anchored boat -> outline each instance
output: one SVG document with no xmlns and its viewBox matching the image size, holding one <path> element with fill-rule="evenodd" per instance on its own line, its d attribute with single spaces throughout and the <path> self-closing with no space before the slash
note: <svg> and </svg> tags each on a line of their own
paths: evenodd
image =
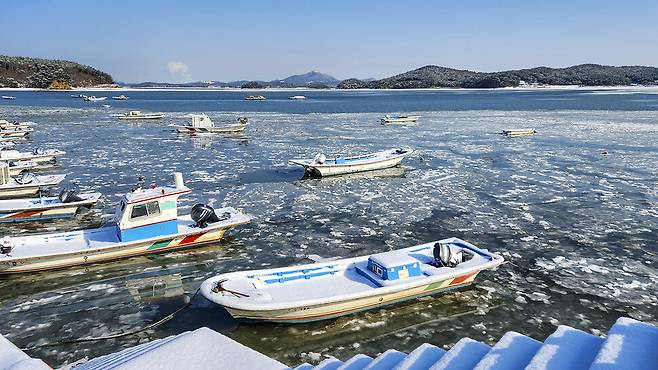
<svg viewBox="0 0 658 370">
<path fill-rule="evenodd" d="M 14 96 L 2 96 L 2 99 L 9 100 L 14 100 L 17 98 Z"/>
<path fill-rule="evenodd" d="M 160 119 L 164 118 L 164 114 L 162 113 L 144 113 L 140 111 L 130 111 L 130 112 L 123 114 L 118 114 L 113 116 L 123 120 L 133 120 L 154 119 Z"/>
<path fill-rule="evenodd" d="M 8 127 L 4 128 L 0 128 L 0 138 L 13 138 L 24 137 L 28 135 L 33 132 L 34 132 L 34 129 L 30 127 Z"/>
<path fill-rule="evenodd" d="M 522 137 L 535 135 L 537 131 L 534 129 L 513 129 L 511 130 L 503 130 L 501 134 L 509 138 Z"/>
<path fill-rule="evenodd" d="M 289 162 L 303 166 L 306 172 L 318 176 L 328 176 L 375 170 L 379 170 L 396 166 L 407 156 L 413 153 L 413 150 L 408 148 L 400 148 L 398 149 L 390 149 L 365 155 L 346 157 L 336 157 L 333 159 L 327 159 L 325 155 L 320 153 L 312 159 L 298 159 L 292 160 Z"/>
<path fill-rule="evenodd" d="M 107 97 L 86 96 L 83 96 L 83 100 L 86 101 L 90 102 L 103 101 L 107 99 Z"/>
<path fill-rule="evenodd" d="M 117 100 L 121 101 L 128 100 L 129 98 L 129 97 L 122 94 L 122 95 L 117 96 L 113 96 L 112 98 L 113 100 Z"/>
<path fill-rule="evenodd" d="M 305 96 L 301 95 L 294 95 L 296 96 L 292 96 L 288 97 L 288 99 L 293 100 L 305 100 L 306 98 Z"/>
<path fill-rule="evenodd" d="M 256 101 L 261 100 L 266 100 L 266 97 L 265 97 L 261 95 L 249 95 L 251 96 L 247 96 L 243 99 L 248 100 L 254 100 Z"/>
<path fill-rule="evenodd" d="M 0 161 L 13 161 L 28 160 L 39 163 L 48 162 L 55 162 L 57 157 L 66 154 L 66 152 L 60 150 L 54 149 L 45 149 L 37 148 L 31 152 L 20 152 L 16 150 L 4 149 L 0 151 Z"/>
<path fill-rule="evenodd" d="M 24 196 L 31 196 L 36 194 L 40 191 L 57 185 L 62 181 L 63 181 L 66 175 L 54 175 L 36 176 L 30 173 L 28 173 L 15 177 L 11 177 L 10 174 L 9 165 L 5 162 L 0 162 L 0 198 L 12 198 Z"/>
<path fill-rule="evenodd" d="M 209 133 L 235 133 L 244 131 L 248 123 L 248 119 L 245 117 L 239 117 L 236 124 L 232 124 L 220 126 L 216 126 L 208 116 L 204 114 L 191 114 L 191 121 L 183 124 L 172 124 L 171 127 L 173 127 L 180 133 L 200 134 Z"/>
<path fill-rule="evenodd" d="M 73 217 L 80 207 L 85 207 L 89 208 L 97 203 L 101 196 L 101 193 L 86 193 L 76 194 L 72 191 L 63 189 L 57 197 L 24 198 L 20 199 L 0 200 L 0 223 L 31 221 Z"/>
<path fill-rule="evenodd" d="M 33 123 L 31 122 L 20 122 L 16 121 L 10 122 L 6 120 L 2 119 L 1 121 L 0 119 L 0 129 L 6 129 L 23 128 L 27 128 L 33 125 Z"/>
<path fill-rule="evenodd" d="M 397 115 L 393 116 L 386 114 L 381 120 L 381 124 L 386 125 L 398 125 L 411 124 L 416 123 L 420 116 L 421 115 Z"/>
<path fill-rule="evenodd" d="M 181 173 L 174 173 L 175 187 L 156 187 L 145 189 L 141 187 L 123 196 L 116 210 L 114 224 L 100 228 L 35 235 L 3 237 L 0 241 L 0 274 L 20 273 L 56 269 L 112 261 L 128 257 L 158 253 L 162 253 L 219 241 L 227 230 L 250 221 L 251 217 L 231 207 L 227 207 L 215 210 L 210 206 L 199 204 L 192 207 L 190 215 L 178 216 L 177 198 L 192 191 L 184 185 Z"/>
<path fill-rule="evenodd" d="M 505 261 L 502 257 L 457 238 L 450 238 L 439 241 L 377 254 L 320 263 L 280 268 L 235 272 L 218 275 L 203 282 L 200 289 L 204 297 L 224 307 L 234 318 L 264 321 L 294 323 L 314 321 L 333 318 L 463 287 L 472 284 L 479 272 L 496 267 Z"/>
<path fill-rule="evenodd" d="M 34 161 L 24 160 L 19 160 L 17 161 L 5 161 L 8 165 L 9 171 L 9 176 L 16 176 L 26 171 L 36 169 L 40 165 Z"/>
</svg>

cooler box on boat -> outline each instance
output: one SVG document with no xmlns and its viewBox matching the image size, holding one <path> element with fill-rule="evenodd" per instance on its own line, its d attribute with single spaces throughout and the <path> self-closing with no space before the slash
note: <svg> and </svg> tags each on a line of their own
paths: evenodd
<svg viewBox="0 0 658 370">
<path fill-rule="evenodd" d="M 379 277 L 384 280 L 395 280 L 418 276 L 422 275 L 419 261 L 405 253 L 395 252 L 386 252 L 384 253 L 376 254 L 369 257 L 367 265 L 368 269 L 373 272 Z"/>
</svg>

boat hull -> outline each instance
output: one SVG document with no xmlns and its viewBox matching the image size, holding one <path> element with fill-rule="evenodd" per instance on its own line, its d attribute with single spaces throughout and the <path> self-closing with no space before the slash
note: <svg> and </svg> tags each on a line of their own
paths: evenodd
<svg viewBox="0 0 658 370">
<path fill-rule="evenodd" d="M 63 207 L 54 209 L 38 210 L 32 211 L 28 210 L 6 213 L 0 213 L 0 223 L 26 222 L 29 221 L 45 220 L 63 218 L 72 218 L 76 213 L 79 206 L 73 206 L 69 207 Z"/>
<path fill-rule="evenodd" d="M 143 116 L 123 116 L 117 117 L 121 120 L 143 120 L 156 119 L 160 119 L 164 118 L 164 115 L 145 115 Z"/>
<path fill-rule="evenodd" d="M 39 190 L 44 187 L 48 187 L 49 186 L 37 185 L 32 186 L 24 186 L 6 189 L 0 189 L 0 199 L 12 198 L 17 197 L 32 196 L 38 193 Z"/>
<path fill-rule="evenodd" d="M 178 126 L 174 126 L 179 133 L 196 134 L 203 134 L 226 133 L 233 133 L 242 132 L 246 129 L 246 125 L 238 125 L 240 126 L 228 127 L 216 127 L 208 128 L 192 127 Z"/>
<path fill-rule="evenodd" d="M 415 288 L 391 293 L 323 305 L 307 306 L 280 310 L 260 311 L 249 311 L 225 307 L 232 317 L 239 320 L 276 322 L 281 323 L 303 323 L 330 319 L 391 305 L 427 296 L 440 294 L 452 290 L 463 288 L 472 284 L 479 271 L 474 273 L 438 282 L 434 282 L 419 286 Z"/>
<path fill-rule="evenodd" d="M 4 132 L 0 132 L 0 137 L 22 137 L 26 136 L 31 132 L 25 131 L 20 131 L 10 132 L 6 131 Z"/>
<path fill-rule="evenodd" d="M 393 167 L 399 164 L 405 157 L 399 156 L 401 157 L 396 157 L 377 162 L 361 164 L 348 165 L 320 166 L 305 166 L 306 171 L 323 177 L 347 174 L 384 169 Z"/>
</svg>

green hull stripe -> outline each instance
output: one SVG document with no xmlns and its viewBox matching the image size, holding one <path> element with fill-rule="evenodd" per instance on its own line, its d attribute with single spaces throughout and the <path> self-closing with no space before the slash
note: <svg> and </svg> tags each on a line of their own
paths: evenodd
<svg viewBox="0 0 658 370">
<path fill-rule="evenodd" d="M 148 247 L 147 250 L 150 250 L 162 248 L 167 246 L 173 239 L 168 239 L 170 240 L 165 240 L 157 242 Z"/>
</svg>

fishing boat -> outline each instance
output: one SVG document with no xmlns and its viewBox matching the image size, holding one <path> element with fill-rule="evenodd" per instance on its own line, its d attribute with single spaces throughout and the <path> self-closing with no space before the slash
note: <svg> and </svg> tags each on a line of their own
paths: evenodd
<svg viewBox="0 0 658 370">
<path fill-rule="evenodd" d="M 30 127 L 8 127 L 6 128 L 0 128 L 0 138 L 6 138 L 13 137 L 15 138 L 28 136 L 30 133 L 34 132 L 34 129 Z"/>
<path fill-rule="evenodd" d="M 19 176 L 13 177 L 10 174 L 9 165 L 5 162 L 0 162 L 0 198 L 12 198 L 24 196 L 32 196 L 43 190 L 50 188 L 57 185 L 62 181 L 63 181 L 66 175 L 52 175 L 36 176 L 30 173 L 26 173 Z"/>
<path fill-rule="evenodd" d="M 294 95 L 296 96 L 292 96 L 288 97 L 288 99 L 293 100 L 305 100 L 306 98 L 305 96 L 301 95 Z"/>
<path fill-rule="evenodd" d="M 397 115 L 393 116 L 386 114 L 381 120 L 381 124 L 386 125 L 398 125 L 411 124 L 416 123 L 420 116 L 421 115 Z"/>
<path fill-rule="evenodd" d="M 93 102 L 99 101 L 103 101 L 107 99 L 107 97 L 98 97 L 91 95 L 93 96 L 84 96 L 83 99 L 84 101 Z"/>
<path fill-rule="evenodd" d="M 49 197 L 29 198 L 0 200 L 0 223 L 21 222 L 73 217 L 81 207 L 89 208 L 95 205 L 99 200 L 102 194 L 93 192 L 87 193 L 75 194 L 75 191 L 63 189 L 57 197 Z"/>
<path fill-rule="evenodd" d="M 313 159 L 294 159 L 289 162 L 303 166 L 307 173 L 318 176 L 327 176 L 338 175 L 389 168 L 397 165 L 407 156 L 413 153 L 413 150 L 408 148 L 400 148 L 398 149 L 389 149 L 374 153 L 359 156 L 343 157 L 338 156 L 333 159 L 329 159 L 322 153 L 317 154 Z"/>
<path fill-rule="evenodd" d="M 33 125 L 33 123 L 31 122 L 20 122 L 16 121 L 10 122 L 6 120 L 2 119 L 0 121 L 0 129 L 4 130 L 7 129 L 23 128 L 27 128 Z"/>
<path fill-rule="evenodd" d="M 122 114 L 117 114 L 113 116 L 123 120 L 135 120 L 156 119 L 160 119 L 164 118 L 164 113 L 146 113 L 139 111 L 132 111 Z"/>
<path fill-rule="evenodd" d="M 129 97 L 122 94 L 122 95 L 117 96 L 113 96 L 112 99 L 115 100 L 124 101 L 129 99 Z"/>
<path fill-rule="evenodd" d="M 259 101 L 266 100 L 266 97 L 265 97 L 261 95 L 249 95 L 251 96 L 247 96 L 243 99 L 248 100 L 252 100 Z"/>
<path fill-rule="evenodd" d="M 7 161 L 9 168 L 9 176 L 16 176 L 26 171 L 31 170 L 36 168 L 40 165 L 34 161 L 24 160 L 20 160 L 16 161 Z"/>
<path fill-rule="evenodd" d="M 28 160 L 33 161 L 38 163 L 51 162 L 55 162 L 57 157 L 64 155 L 66 152 L 60 150 L 54 149 L 45 149 L 37 148 L 30 152 L 20 152 L 16 150 L 8 149 L 4 149 L 0 150 L 0 161 L 13 161 Z"/>
<path fill-rule="evenodd" d="M 133 191 L 123 196 L 116 210 L 114 221 L 111 225 L 98 228 L 43 234 L 20 236 L 8 236 L 0 238 L 0 274 L 26 273 L 107 262 L 129 257 L 159 253 L 163 253 L 219 241 L 227 230 L 250 221 L 251 217 L 231 207 L 216 209 L 201 203 L 193 206 L 190 215 L 179 216 L 177 201 L 180 196 L 192 192 L 183 182 L 182 174 L 174 173 L 175 187 L 162 186 L 143 188 L 143 182 Z"/>
<path fill-rule="evenodd" d="M 7 100 L 14 100 L 17 98 L 14 96 L 2 96 L 2 99 Z"/>
<path fill-rule="evenodd" d="M 495 268 L 505 261 L 502 257 L 457 238 L 447 238 L 439 241 L 371 255 L 289 267 L 225 273 L 208 279 L 201 284 L 200 291 L 207 299 L 224 307 L 235 319 L 290 323 L 298 323 L 329 319 L 460 288 L 470 285 L 481 271 Z"/>
<path fill-rule="evenodd" d="M 4 138 L 2 139 L 0 139 L 0 150 L 5 149 L 12 148 L 16 145 L 13 141 L 9 140 L 4 140 Z"/>
<path fill-rule="evenodd" d="M 191 114 L 191 121 L 183 124 L 172 124 L 171 127 L 175 128 L 179 133 L 202 134 L 231 133 L 243 132 L 248 124 L 248 119 L 245 117 L 239 117 L 236 122 L 238 123 L 220 126 L 216 126 L 208 116 L 204 114 Z"/>
<path fill-rule="evenodd" d="M 509 138 L 522 137 L 535 135 L 537 131 L 534 129 L 513 129 L 511 130 L 503 130 L 501 134 Z"/>
</svg>

